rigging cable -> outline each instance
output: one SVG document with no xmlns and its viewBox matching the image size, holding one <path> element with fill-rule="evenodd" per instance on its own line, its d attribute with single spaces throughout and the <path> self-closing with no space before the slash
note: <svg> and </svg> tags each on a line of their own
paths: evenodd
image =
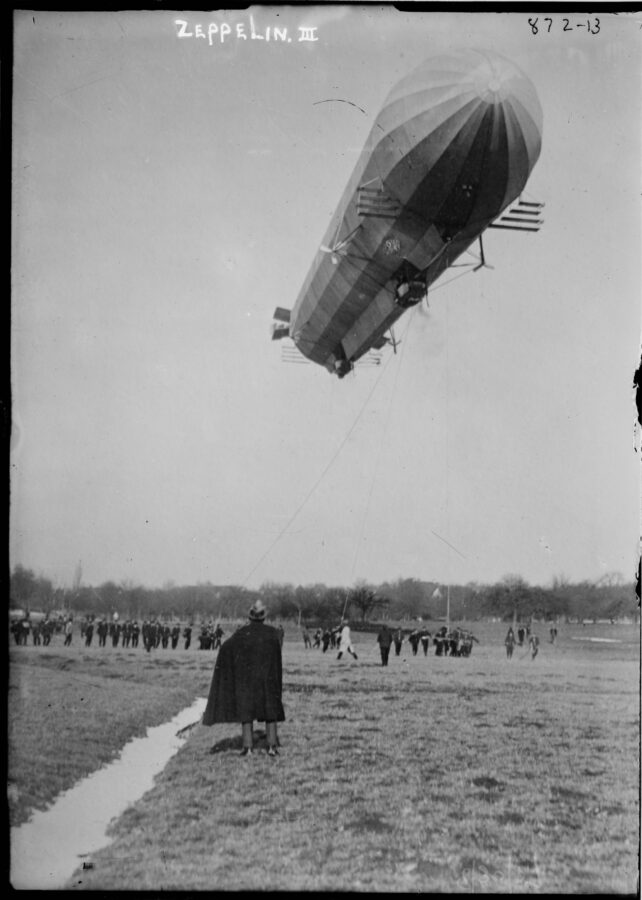
<svg viewBox="0 0 642 900">
<path fill-rule="evenodd" d="M 374 485 L 379 468 L 379 466 L 383 444 L 383 440 L 380 440 L 376 460 L 361 526 L 359 538 L 356 545 L 351 572 L 351 580 L 354 578 L 360 547 L 363 541 L 363 537 L 370 506 Z M 399 362 L 395 373 L 395 377 L 382 432 L 382 437 L 387 432 L 392 408 L 392 404 L 396 394 L 398 379 L 402 364 L 405 351 L 406 342 L 404 342 L 401 350 Z M 409 330 L 412 319 L 418 307 L 414 306 L 411 311 L 403 337 L 406 337 Z"/>
<path fill-rule="evenodd" d="M 242 582 L 242 586 L 246 586 L 249 579 L 263 562 L 293 523 L 332 466 L 350 437 L 363 414 L 383 375 L 394 355 L 392 353 L 382 367 L 370 391 L 366 397 L 350 428 L 329 461 L 297 508 Z"/>
</svg>

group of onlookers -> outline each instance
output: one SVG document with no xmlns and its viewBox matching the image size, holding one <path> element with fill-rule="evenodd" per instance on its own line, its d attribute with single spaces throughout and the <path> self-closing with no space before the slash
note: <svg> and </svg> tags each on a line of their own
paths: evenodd
<svg viewBox="0 0 642 900">
<path fill-rule="evenodd" d="M 478 644 L 478 639 L 469 631 L 459 627 L 450 630 L 447 626 L 442 626 L 434 634 L 425 627 L 414 629 L 405 635 L 400 627 L 390 632 L 391 641 L 395 648 L 395 656 L 400 655 L 403 642 L 407 640 L 413 656 L 418 656 L 420 647 L 425 657 L 427 656 L 431 645 L 435 647 L 435 656 L 470 656 L 474 642 Z M 381 630 L 378 639 L 381 648 L 386 641 L 385 632 L 390 630 L 384 625 Z"/>
<path fill-rule="evenodd" d="M 516 635 L 512 625 L 508 630 L 504 642 L 508 659 L 512 658 L 515 647 L 524 647 L 526 644 L 533 660 L 538 655 L 540 642 L 539 637 L 531 632 L 531 625 L 521 625 L 517 627 Z M 551 643 L 554 643 L 557 637 L 557 628 L 553 626 L 550 630 L 550 635 Z"/>
<path fill-rule="evenodd" d="M 471 632 L 461 628 L 448 629 L 445 625 L 433 634 L 425 627 L 407 632 L 398 627 L 393 629 L 383 624 L 376 639 L 381 653 L 382 665 L 386 666 L 393 645 L 396 657 L 400 655 L 403 643 L 407 642 L 414 656 L 418 655 L 420 647 L 427 657 L 431 643 L 435 648 L 435 654 L 439 656 L 469 656 L 474 643 L 479 641 Z M 331 649 L 341 648 L 341 641 L 348 623 L 344 619 L 339 626 L 319 628 L 312 634 L 308 628 L 304 628 L 302 634 L 305 649 L 319 648 L 324 652 Z"/>
</svg>

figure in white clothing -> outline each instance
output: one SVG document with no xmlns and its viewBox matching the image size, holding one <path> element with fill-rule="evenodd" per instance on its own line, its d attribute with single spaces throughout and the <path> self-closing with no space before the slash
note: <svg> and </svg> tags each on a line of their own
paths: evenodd
<svg viewBox="0 0 642 900">
<path fill-rule="evenodd" d="M 346 620 L 343 620 L 340 627 L 339 648 L 337 659 L 341 659 L 343 652 L 349 652 L 356 660 L 358 657 L 352 645 L 349 624 Z"/>
</svg>

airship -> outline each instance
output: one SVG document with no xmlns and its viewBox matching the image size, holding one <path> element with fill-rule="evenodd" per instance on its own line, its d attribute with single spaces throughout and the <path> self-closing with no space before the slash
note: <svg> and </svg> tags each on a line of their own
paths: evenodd
<svg viewBox="0 0 642 900">
<path fill-rule="evenodd" d="M 541 225 L 542 203 L 523 198 L 524 189 L 541 151 L 542 109 L 532 82 L 514 63 L 490 51 L 465 50 L 429 59 L 393 86 L 373 124 L 364 147 L 291 310 L 278 306 L 273 315 L 272 338 L 289 337 L 301 355 L 342 379 L 365 355 L 395 343 L 393 326 L 406 311 L 426 299 L 430 286 L 463 255 L 475 248 L 476 270 L 486 265 L 482 235 L 490 227 L 536 232 Z"/>
</svg>

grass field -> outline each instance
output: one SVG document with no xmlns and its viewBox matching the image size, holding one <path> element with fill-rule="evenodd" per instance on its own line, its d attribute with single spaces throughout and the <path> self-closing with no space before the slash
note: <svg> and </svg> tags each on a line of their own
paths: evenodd
<svg viewBox="0 0 642 900">
<path fill-rule="evenodd" d="M 153 788 L 111 826 L 112 843 L 93 857 L 94 869 L 77 872 L 68 887 L 95 890 L 310 890 L 576 893 L 597 892 L 631 893 L 637 891 L 639 832 L 639 637 L 635 626 L 563 626 L 555 647 L 544 641 L 535 661 L 519 648 L 509 662 L 502 645 L 505 628 L 499 624 L 474 627 L 480 640 L 469 659 L 411 656 L 407 646 L 382 669 L 372 636 L 356 636 L 359 662 L 304 648 L 294 634 L 284 645 L 284 699 L 287 721 L 280 726 L 281 757 L 239 758 L 240 726 L 195 727 Z M 9 794 L 12 825 L 26 820 L 30 809 L 45 807 L 60 791 L 113 757 L 128 739 L 164 721 L 208 691 L 214 652 L 70 647 L 11 648 L 9 707 Z"/>
</svg>

